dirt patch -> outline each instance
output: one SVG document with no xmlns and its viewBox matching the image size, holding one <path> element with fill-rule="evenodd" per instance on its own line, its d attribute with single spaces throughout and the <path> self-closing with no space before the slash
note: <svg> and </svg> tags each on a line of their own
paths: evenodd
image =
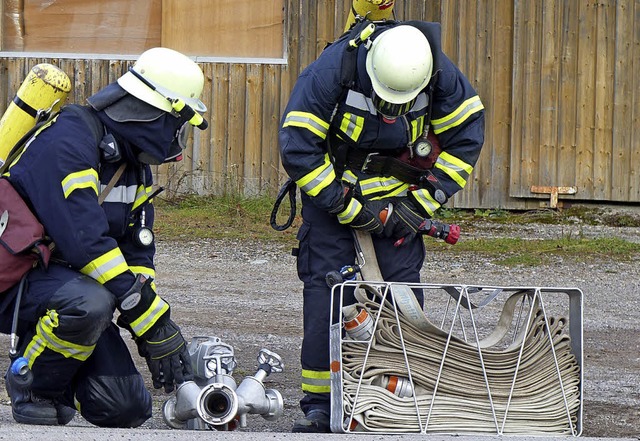
<svg viewBox="0 0 640 441">
<path fill-rule="evenodd" d="M 188 340 L 195 336 L 216 336 L 234 347 L 238 365 L 235 376 L 238 382 L 246 375 L 255 374 L 257 352 L 264 347 L 279 354 L 285 362 L 285 371 L 267 377 L 266 386 L 278 390 L 284 398 L 284 416 L 276 421 L 267 421 L 258 416 L 249 416 L 247 431 L 288 432 L 294 420 L 301 415 L 297 402 L 301 398 L 299 352 L 302 339 L 302 285 L 295 274 L 295 261 L 287 247 L 272 244 L 219 241 L 204 241 L 195 243 L 159 243 L 157 259 L 158 285 L 160 293 L 171 303 L 173 316 Z M 454 247 L 445 251 L 430 252 L 423 271 L 423 280 L 429 283 L 509 286 L 576 287 L 584 292 L 584 368 L 583 435 L 593 437 L 634 437 L 640 434 L 640 297 L 640 258 L 625 262 L 603 261 L 574 261 L 559 259 L 548 265 L 531 268 L 508 268 L 497 265 L 490 259 L 467 253 L 457 253 Z M 555 237 L 567 234 L 566 229 L 547 225 L 507 226 L 493 227 L 488 224 L 474 229 L 474 235 L 514 237 Z M 584 236 L 617 235 L 629 239 L 640 238 L 639 229 L 582 226 L 579 233 Z M 144 426 L 150 428 L 165 428 L 160 409 L 167 396 L 154 390 L 155 403 L 154 416 Z M 12 420 L 3 384 L 0 388 L 0 418 L 3 424 Z M 147 376 L 143 361 L 138 360 L 142 372 Z M 8 347 L 8 339 L 2 336 L 4 347 Z M 87 424 L 78 418 L 73 424 Z"/>
</svg>

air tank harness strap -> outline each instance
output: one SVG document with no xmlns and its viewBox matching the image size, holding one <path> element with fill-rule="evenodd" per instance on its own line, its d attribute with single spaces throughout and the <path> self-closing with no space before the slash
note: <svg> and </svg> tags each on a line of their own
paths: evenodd
<svg viewBox="0 0 640 441">
<path fill-rule="evenodd" d="M 296 191 L 297 185 L 290 177 L 280 189 L 275 201 L 270 218 L 270 224 L 273 229 L 277 231 L 284 231 L 292 225 L 296 212 Z M 290 209 L 289 216 L 285 223 L 281 225 L 277 224 L 276 218 L 281 204 L 287 194 L 288 194 L 290 203 Z"/>
</svg>

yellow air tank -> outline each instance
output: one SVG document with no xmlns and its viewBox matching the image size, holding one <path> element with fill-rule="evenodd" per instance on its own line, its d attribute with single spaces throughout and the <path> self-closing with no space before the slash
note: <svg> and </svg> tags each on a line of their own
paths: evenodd
<svg viewBox="0 0 640 441">
<path fill-rule="evenodd" d="M 393 18 L 393 9 L 395 0 L 353 0 L 352 7 L 345 26 L 345 31 L 347 31 L 355 21 L 355 16 L 358 15 L 366 18 L 371 21 L 385 20 Z"/>
<path fill-rule="evenodd" d="M 71 83 L 69 77 L 61 70 L 52 64 L 42 63 L 33 67 L 21 85 L 14 98 L 0 120 L 0 166 L 5 162 L 12 148 L 20 139 L 26 133 L 37 123 L 36 118 L 40 110 L 56 112 L 63 105 L 71 89 Z"/>
</svg>

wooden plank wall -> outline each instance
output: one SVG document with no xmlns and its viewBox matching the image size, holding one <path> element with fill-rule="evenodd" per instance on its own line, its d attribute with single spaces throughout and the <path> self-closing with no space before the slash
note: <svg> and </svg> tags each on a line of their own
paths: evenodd
<svg viewBox="0 0 640 441">
<path fill-rule="evenodd" d="M 423 19 L 441 22 L 443 35 L 443 50 L 447 55 L 467 77 L 478 92 L 485 107 L 486 121 L 485 143 L 478 162 L 465 189 L 455 196 L 451 205 L 462 207 L 487 208 L 505 208 L 515 201 L 508 200 L 507 190 L 509 185 L 509 159 L 511 119 L 512 31 L 513 3 L 499 0 L 480 0 L 473 2 L 445 1 L 439 2 L 429 2 L 432 8 Z"/>
<path fill-rule="evenodd" d="M 635 71 L 640 63 L 640 0 L 620 0 L 604 2 L 562 1 L 535 2 L 531 1 L 514 2 L 513 125 L 511 143 L 511 196 L 521 198 L 535 197 L 530 191 L 531 185 L 552 186 L 577 186 L 577 195 L 563 197 L 567 199 L 636 203 L 640 201 L 639 171 L 640 143 L 633 135 L 639 129 L 640 101 L 640 79 Z"/>
<path fill-rule="evenodd" d="M 530 185 L 576 185 L 579 189 L 577 199 L 591 201 L 616 201 L 636 203 L 640 195 L 640 148 L 633 135 L 639 129 L 640 77 L 634 72 L 640 62 L 640 0 L 585 2 L 581 0 L 514 1 L 492 0 L 460 1 L 442 0 L 396 0 L 396 19 L 422 19 L 442 22 L 444 50 L 475 85 L 485 105 L 487 117 L 486 144 L 468 186 L 453 199 L 453 206 L 471 208 L 535 208 L 548 196 L 531 194 Z M 341 35 L 352 0 L 285 0 L 286 64 L 200 62 L 206 77 L 204 100 L 208 107 L 209 130 L 196 134 L 183 162 L 156 169 L 158 180 L 171 194 L 185 192 L 208 194 L 236 193 L 246 195 L 275 194 L 285 178 L 278 156 L 277 135 L 281 114 L 299 72 L 317 57 L 326 44 Z M 31 67 L 41 61 L 57 64 L 71 76 L 74 89 L 71 101 L 79 102 L 117 78 L 130 65 L 130 61 L 26 58 L 0 58 L 0 109 L 2 113 Z"/>
</svg>

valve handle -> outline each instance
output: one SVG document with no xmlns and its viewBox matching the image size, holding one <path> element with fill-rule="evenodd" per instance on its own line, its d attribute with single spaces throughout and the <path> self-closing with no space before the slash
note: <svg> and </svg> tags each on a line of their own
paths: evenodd
<svg viewBox="0 0 640 441">
<path fill-rule="evenodd" d="M 270 373 L 278 373 L 284 371 L 284 364 L 281 357 L 276 353 L 264 348 L 260 350 L 257 359 L 259 367 L 264 365 L 269 367 Z"/>
</svg>

